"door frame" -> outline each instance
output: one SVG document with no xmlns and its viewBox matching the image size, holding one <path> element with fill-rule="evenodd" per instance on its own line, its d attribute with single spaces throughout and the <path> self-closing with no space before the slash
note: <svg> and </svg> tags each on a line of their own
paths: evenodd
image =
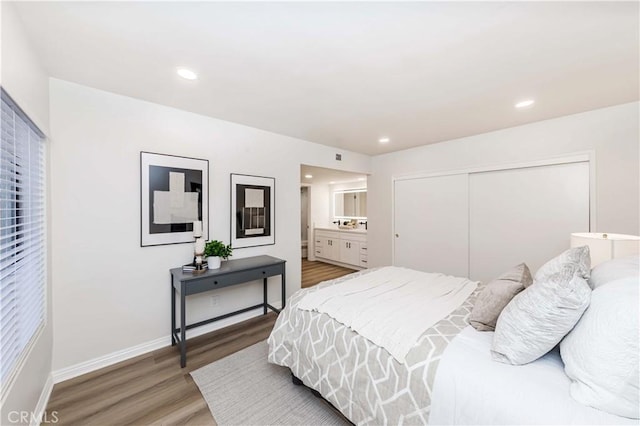
<svg viewBox="0 0 640 426">
<path fill-rule="evenodd" d="M 306 183 L 300 183 L 300 188 L 307 188 L 307 228 L 308 226 L 307 235 L 307 260 L 315 260 L 315 251 L 313 245 L 314 240 L 313 229 L 311 221 L 311 186 L 313 185 Z M 302 221 L 300 221 L 300 229 L 302 232 Z M 301 251 L 301 246 L 302 238 L 299 244 Z M 302 205 L 300 202 L 300 210 L 302 209 Z M 310 259 L 311 256 L 314 259 Z"/>
</svg>

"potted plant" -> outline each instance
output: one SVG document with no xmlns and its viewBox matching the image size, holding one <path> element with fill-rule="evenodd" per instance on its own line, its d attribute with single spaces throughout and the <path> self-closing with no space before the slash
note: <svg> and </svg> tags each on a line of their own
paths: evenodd
<svg viewBox="0 0 640 426">
<path fill-rule="evenodd" d="M 224 245 L 224 243 L 218 240 L 214 240 L 206 242 L 204 254 L 207 257 L 208 269 L 215 269 L 219 268 L 221 263 L 221 259 L 227 259 L 232 253 L 232 249 L 230 245 Z"/>
</svg>

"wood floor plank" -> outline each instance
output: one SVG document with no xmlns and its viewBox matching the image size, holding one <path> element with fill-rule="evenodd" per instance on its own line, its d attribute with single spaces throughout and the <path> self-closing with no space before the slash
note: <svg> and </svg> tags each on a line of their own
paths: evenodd
<svg viewBox="0 0 640 426">
<path fill-rule="evenodd" d="M 302 283 L 301 287 L 304 288 L 310 287 L 324 281 L 337 278 L 355 272 L 355 270 L 318 261 L 310 261 L 303 258 L 302 261 Z"/>
<path fill-rule="evenodd" d="M 200 400 L 179 407 L 161 418 L 149 423 L 142 423 L 160 426 L 161 425 L 166 426 L 201 425 L 216 426 L 216 422 L 212 416 L 206 403 L 201 397 Z"/>
</svg>

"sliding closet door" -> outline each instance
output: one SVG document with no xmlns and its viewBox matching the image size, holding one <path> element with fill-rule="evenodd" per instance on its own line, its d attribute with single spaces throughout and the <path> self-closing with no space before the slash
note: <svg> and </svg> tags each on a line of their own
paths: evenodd
<svg viewBox="0 0 640 426">
<path fill-rule="evenodd" d="M 428 272 L 439 272 L 459 276 L 468 276 L 468 182 L 467 175 L 450 175 L 444 176 L 404 180 L 395 180 L 394 186 L 394 264 Z"/>
<path fill-rule="evenodd" d="M 470 278 L 485 281 L 493 279 L 513 266 L 522 262 L 527 263 L 533 273 L 547 260 L 567 249 L 571 232 L 585 232 L 589 230 L 589 162 L 573 163 L 475 173 L 469 174 L 469 202 Z"/>
</svg>

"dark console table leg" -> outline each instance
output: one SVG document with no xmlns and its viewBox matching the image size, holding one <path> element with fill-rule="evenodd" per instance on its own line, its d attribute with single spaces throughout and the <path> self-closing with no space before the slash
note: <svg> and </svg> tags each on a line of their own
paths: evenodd
<svg viewBox="0 0 640 426">
<path fill-rule="evenodd" d="M 286 276 L 284 268 L 286 267 L 283 264 L 283 272 L 281 276 L 282 277 L 281 281 L 282 291 L 282 309 L 286 308 L 285 307 L 286 299 L 286 280 L 285 276 Z"/>
<path fill-rule="evenodd" d="M 180 314 L 181 318 L 180 325 L 180 333 L 181 331 L 180 340 L 180 364 L 183 369 L 186 365 L 186 313 L 185 292 L 185 288 L 184 281 L 181 285 L 181 310 Z"/>
<path fill-rule="evenodd" d="M 171 291 L 171 345 L 174 346 L 176 345 L 175 334 L 175 330 L 176 326 L 175 321 L 175 290 L 173 286 L 173 276 L 171 276 L 171 281 L 170 285 Z"/>
<path fill-rule="evenodd" d="M 263 309 L 263 314 L 266 315 L 267 313 L 267 299 L 268 301 L 267 294 L 267 278 L 264 278 L 263 281 L 263 300 L 264 304 Z"/>
</svg>

